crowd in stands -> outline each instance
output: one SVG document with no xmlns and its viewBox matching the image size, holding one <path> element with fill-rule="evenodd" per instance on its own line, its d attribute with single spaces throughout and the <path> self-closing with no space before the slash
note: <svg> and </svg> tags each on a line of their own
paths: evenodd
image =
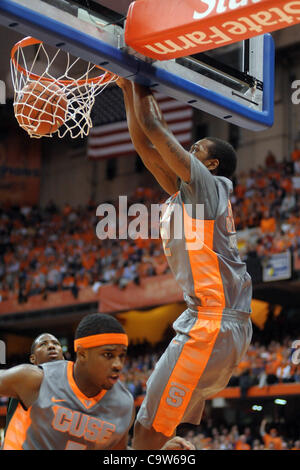
<svg viewBox="0 0 300 470">
<path fill-rule="evenodd" d="M 85 207 L 71 207 L 68 203 L 60 210 L 52 201 L 45 207 L 0 207 L 0 302 L 15 296 L 21 302 L 25 302 L 31 295 L 40 294 L 46 297 L 48 293 L 60 290 L 71 290 L 76 299 L 79 289 L 89 286 L 97 287 L 109 283 L 116 283 L 121 288 L 125 288 L 128 282 L 140 282 L 141 278 L 167 272 L 168 268 L 159 239 L 100 240 L 95 236 L 97 223 L 99 219 L 96 215 L 97 204 L 92 202 Z M 234 190 L 232 202 L 237 231 L 254 228 L 259 230 L 259 237 L 253 245 L 249 242 L 243 254 L 254 250 L 259 257 L 282 251 L 288 248 L 300 249 L 300 193 L 297 178 L 300 178 L 300 149 L 293 152 L 291 161 L 277 161 L 271 151 L 267 156 L 264 165 L 247 173 L 243 172 L 237 175 L 234 181 Z M 240 366 L 236 376 L 232 377 L 232 383 L 236 383 L 248 375 L 248 381 L 261 383 L 279 380 L 275 371 L 275 361 L 265 369 L 267 362 L 261 355 L 252 355 L 245 359 L 245 370 Z M 151 203 L 161 203 L 166 195 L 157 189 L 137 188 L 128 200 L 128 205 L 141 201 L 149 208 Z M 281 380 L 292 380 L 299 381 L 299 376 L 287 367 L 282 373 Z M 114 201 L 116 209 L 119 205 Z M 273 372 L 267 373 L 270 368 Z"/>
<path fill-rule="evenodd" d="M 139 284 L 142 278 L 168 272 L 168 266 L 159 236 L 152 236 L 159 227 L 153 227 L 150 205 L 164 202 L 166 195 L 158 189 L 137 188 L 127 201 L 128 207 L 135 203 L 142 203 L 148 208 L 148 233 L 153 237 L 146 239 L 130 236 L 125 239 L 115 238 L 99 239 L 96 235 L 97 224 L 100 220 L 96 213 L 97 205 L 91 201 L 86 207 L 73 208 L 67 203 L 61 210 L 52 201 L 45 207 L 0 207 L 0 302 L 17 296 L 19 303 L 26 302 L 31 295 L 42 294 L 45 299 L 49 293 L 61 290 L 71 290 L 76 299 L 80 289 L 91 286 L 95 289 L 104 284 L 114 283 L 123 289 L 131 282 Z M 278 161 L 270 152 L 266 158 L 265 165 L 252 170 L 247 174 L 242 172 L 235 178 L 232 203 L 236 227 L 239 232 L 250 229 L 257 229 L 257 235 L 254 240 L 250 236 L 241 250 L 241 255 L 245 260 L 250 252 L 260 258 L 289 249 L 300 251 L 300 151 L 296 150 L 291 161 Z M 118 217 L 119 201 L 111 201 L 116 210 L 116 233 L 122 230 Z M 134 217 L 128 217 L 128 226 Z"/>
<path fill-rule="evenodd" d="M 294 343 L 291 339 L 287 337 L 281 342 L 272 340 L 267 346 L 257 342 L 253 342 L 234 372 L 228 384 L 229 387 L 240 387 L 241 391 L 241 396 L 246 396 L 248 389 L 252 386 L 257 386 L 262 387 L 266 385 L 292 383 L 300 383 L 300 360 L 298 352 L 300 345 Z M 164 348 L 155 347 L 155 353 L 151 353 L 136 355 L 131 358 L 130 351 L 123 373 L 123 380 L 128 388 L 136 399 L 138 404 L 140 396 L 145 394 L 146 390 L 146 382 L 152 371 Z"/>
<path fill-rule="evenodd" d="M 140 283 L 141 278 L 164 273 L 169 269 L 158 237 L 151 239 L 136 239 L 130 238 L 122 240 L 108 238 L 101 241 L 96 235 L 96 230 L 99 219 L 96 215 L 97 206 L 92 202 L 86 207 L 73 208 L 67 203 L 61 211 L 52 201 L 45 208 L 37 207 L 1 207 L 0 212 L 0 299 L 3 301 L 17 296 L 20 303 L 25 302 L 30 296 L 41 294 L 46 298 L 49 293 L 61 290 L 71 290 L 76 299 L 79 289 L 91 286 L 95 288 L 108 283 L 115 283 L 122 289 L 130 282 Z M 161 192 L 139 187 L 128 201 L 128 207 L 134 203 L 141 202 L 148 207 L 153 203 L 161 202 Z M 128 225 L 133 218 L 129 216 Z M 149 219 L 152 214 L 149 209 Z"/>
<path fill-rule="evenodd" d="M 270 450 L 274 451 L 285 450 L 300 450 L 300 439 L 295 439 L 286 437 L 278 432 L 277 428 L 263 419 L 259 427 L 255 426 L 239 426 L 235 424 L 230 426 L 226 425 L 215 425 L 211 419 L 203 420 L 202 424 L 194 430 L 189 430 L 181 434 L 191 442 L 192 442 L 197 450 L 245 450 L 249 451 L 254 450 Z"/>
<path fill-rule="evenodd" d="M 254 422 L 250 425 L 232 425 L 216 423 L 204 414 L 203 419 L 199 426 L 180 425 L 179 434 L 192 442 L 197 450 L 300 450 L 300 434 L 292 435 L 285 430 L 282 434 L 279 432 L 280 426 L 268 423 L 266 419 L 262 419 L 259 428 Z M 249 388 L 254 385 L 262 386 L 278 383 L 300 383 L 300 366 L 293 363 L 292 358 L 295 351 L 293 344 L 289 338 L 285 338 L 282 342 L 272 341 L 268 346 L 255 342 L 251 345 L 228 385 L 232 387 L 240 387 L 242 396 L 246 396 Z M 135 348 L 128 356 L 122 379 L 134 397 L 136 406 L 139 406 L 146 392 L 146 383 L 156 363 L 164 349 L 163 345 L 155 348 L 155 353 L 148 352 L 137 356 Z M 251 379 L 245 382 L 245 377 Z"/>
<path fill-rule="evenodd" d="M 238 366 L 228 385 L 231 386 L 239 386 L 241 389 L 241 395 L 246 396 L 249 388 L 255 385 L 262 387 L 266 385 L 290 383 L 300 383 L 300 368 L 298 356 L 298 350 L 295 344 L 288 337 L 281 343 L 273 340 L 268 346 L 252 343 L 247 352 Z"/>
<path fill-rule="evenodd" d="M 200 426 L 183 426 L 179 434 L 190 440 L 198 450 L 300 450 L 300 434 L 292 437 L 287 433 L 280 435 L 278 430 L 263 418 L 258 429 L 255 423 L 251 426 L 234 425 L 230 426 L 214 422 L 204 416 Z M 247 392 L 250 387 L 256 385 L 260 387 L 273 384 L 300 383 L 300 368 L 299 361 L 292 360 L 295 349 L 292 341 L 287 337 L 281 342 L 272 340 L 267 346 L 254 341 L 238 366 L 228 385 L 230 387 L 240 387 L 242 397 L 247 396 Z M 156 363 L 164 349 L 163 345 L 155 348 L 155 353 L 136 354 L 136 349 L 129 353 L 123 373 L 122 379 L 134 397 L 136 406 L 140 405 L 146 392 L 146 383 Z M 141 344 L 139 349 L 143 349 Z"/>
<path fill-rule="evenodd" d="M 240 231 L 247 229 L 258 229 L 257 236 L 252 242 L 249 236 L 244 252 L 246 256 L 248 252 L 253 251 L 260 258 L 292 249 L 299 250 L 300 246 L 300 150 L 295 150 L 290 161 L 284 160 L 278 162 L 273 154 L 269 152 L 265 160 L 265 165 L 249 171 L 249 173 L 241 172 L 235 180 L 235 186 L 232 200 L 236 229 Z"/>
<path fill-rule="evenodd" d="M 287 433 L 280 434 L 278 429 L 263 419 L 258 429 L 254 422 L 251 426 L 236 425 L 231 426 L 214 422 L 205 416 L 199 426 L 191 426 L 183 425 L 179 434 L 193 442 L 197 450 L 300 450 L 300 433 L 292 437 Z M 254 341 L 238 366 L 228 385 L 230 387 L 240 387 L 241 395 L 245 397 L 249 388 L 255 385 L 261 387 L 274 384 L 300 383 L 300 368 L 299 361 L 292 360 L 295 349 L 292 341 L 287 337 L 281 342 L 272 340 L 267 346 Z M 144 354 L 137 354 L 136 348 L 130 351 L 123 373 L 122 379 L 135 398 L 136 407 L 139 406 L 146 392 L 146 383 L 156 363 L 164 349 L 163 345 L 155 348 L 155 353 L 148 352 Z M 143 350 L 142 344 L 139 349 Z"/>
</svg>

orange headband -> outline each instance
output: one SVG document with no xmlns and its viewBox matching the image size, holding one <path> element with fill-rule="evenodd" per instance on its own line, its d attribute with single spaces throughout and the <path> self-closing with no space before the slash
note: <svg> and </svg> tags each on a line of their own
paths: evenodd
<svg viewBox="0 0 300 470">
<path fill-rule="evenodd" d="M 108 333 L 106 334 L 98 334 L 85 337 L 79 338 L 74 341 L 74 348 L 76 353 L 79 345 L 85 348 L 91 348 L 111 344 L 120 344 L 128 347 L 128 336 L 123 333 L 117 334 L 119 333 Z"/>
</svg>

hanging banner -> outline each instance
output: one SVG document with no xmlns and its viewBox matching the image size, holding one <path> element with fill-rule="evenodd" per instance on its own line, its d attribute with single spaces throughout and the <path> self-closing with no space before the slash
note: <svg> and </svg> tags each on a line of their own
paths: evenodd
<svg viewBox="0 0 300 470">
<path fill-rule="evenodd" d="M 118 286 L 110 285 L 100 287 L 99 292 L 99 312 L 104 313 L 109 313 L 125 311 L 127 310 L 165 305 L 170 303 L 183 301 L 183 295 L 181 290 L 174 278 L 173 274 L 167 274 L 163 275 L 159 275 L 142 279 L 139 286 L 133 283 L 129 284 L 125 289 L 121 290 Z"/>
<path fill-rule="evenodd" d="M 159 60 L 166 60 L 187 56 L 234 43 L 280 29 L 295 25 L 300 22 L 300 1 L 266 0 L 141 0 L 130 3 L 125 28 L 125 43 L 144 56 Z"/>
</svg>

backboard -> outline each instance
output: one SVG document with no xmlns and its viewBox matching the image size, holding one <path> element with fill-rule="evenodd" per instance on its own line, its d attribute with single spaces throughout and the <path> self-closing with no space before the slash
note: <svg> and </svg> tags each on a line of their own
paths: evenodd
<svg viewBox="0 0 300 470">
<path fill-rule="evenodd" d="M 235 125 L 256 131 L 272 126 L 273 122 L 274 67 L 274 45 L 271 35 L 258 36 L 254 38 L 193 56 L 183 57 L 174 60 L 158 61 L 143 56 L 127 46 L 124 37 L 124 27 L 129 0 L 94 1 L 86 0 L 0 0 L 0 24 L 17 31 L 25 36 L 32 36 L 50 45 L 64 50 L 85 60 L 104 67 L 116 74 L 149 86 L 156 90 L 204 111 Z M 109 4 L 111 8 L 105 8 Z"/>
</svg>

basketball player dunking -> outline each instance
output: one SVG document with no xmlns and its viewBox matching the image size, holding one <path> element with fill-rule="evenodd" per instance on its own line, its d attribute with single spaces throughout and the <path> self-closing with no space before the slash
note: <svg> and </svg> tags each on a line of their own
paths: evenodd
<svg viewBox="0 0 300 470">
<path fill-rule="evenodd" d="M 157 449 L 175 433 L 178 425 L 184 422 L 199 425 L 206 399 L 225 388 L 233 372 L 249 345 L 252 334 L 250 315 L 252 291 L 251 279 L 239 255 L 235 239 L 236 235 L 230 201 L 232 186 L 230 179 L 236 168 L 236 154 L 231 145 L 219 139 L 208 137 L 198 141 L 187 152 L 180 144 L 167 126 L 156 100 L 148 88 L 120 78 L 116 83 L 122 88 L 131 138 L 138 154 L 165 191 L 171 196 L 166 202 L 161 220 L 163 229 L 169 238 L 163 240 L 165 253 L 171 269 L 183 291 L 187 308 L 173 324 L 176 335 L 160 359 L 147 384 L 146 396 L 137 416 L 134 432 L 133 446 L 137 449 Z M 178 237 L 178 207 L 180 211 L 183 236 Z"/>
<path fill-rule="evenodd" d="M 29 411 L 20 416 L 17 409 L 10 422 L 5 437 L 3 450 L 121 450 L 127 448 L 128 433 L 135 417 L 133 397 L 119 378 L 126 356 L 128 339 L 121 324 L 111 315 L 91 314 L 83 318 L 76 329 L 74 347 L 77 355 L 75 362 L 60 360 L 36 366 L 27 364 L 0 371 L 0 395 L 18 398 Z M 162 449 L 189 449 L 193 448 L 186 440 L 178 438 L 168 441 Z"/>
</svg>

